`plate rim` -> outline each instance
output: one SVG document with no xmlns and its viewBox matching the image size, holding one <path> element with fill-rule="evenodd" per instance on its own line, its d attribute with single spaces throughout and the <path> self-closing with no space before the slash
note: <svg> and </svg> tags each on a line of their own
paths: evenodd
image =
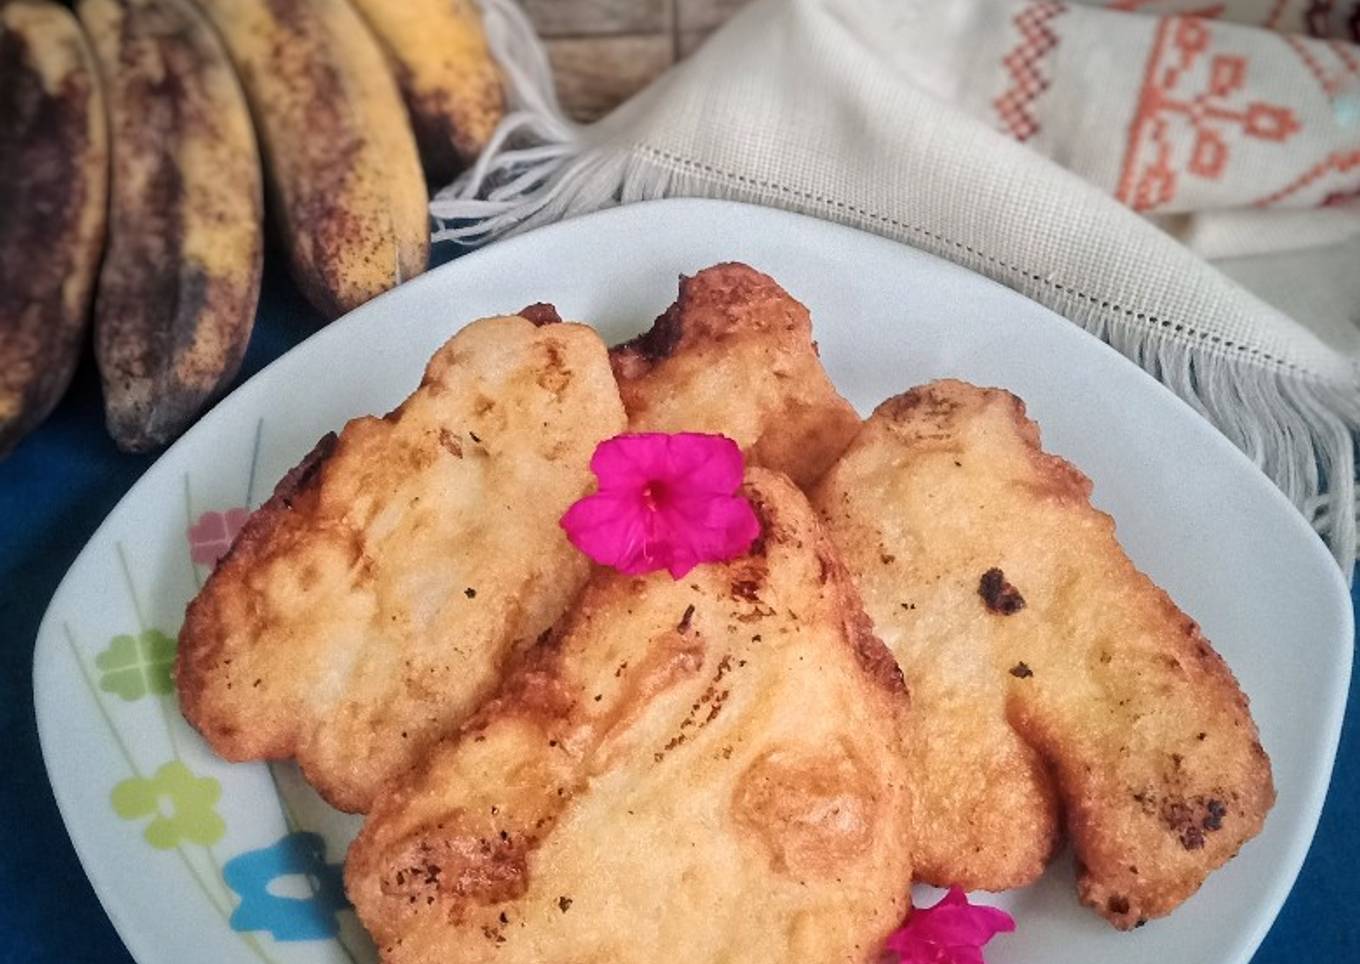
<svg viewBox="0 0 1360 964">
<path fill-rule="evenodd" d="M 1037 301 L 978 272 L 905 243 L 839 223 L 788 210 L 728 200 L 703 198 L 662 198 L 617 205 L 525 231 L 465 253 L 383 293 L 316 330 L 223 396 L 137 478 L 94 530 L 70 564 L 48 602 L 34 640 L 32 676 L 34 711 L 45 772 L 67 836 L 100 903 L 131 956 L 141 964 L 160 960 L 143 942 L 145 932 L 123 913 L 111 886 L 90 870 L 95 863 L 93 842 L 76 829 L 82 822 L 71 819 L 76 809 L 54 776 L 56 729 L 42 709 L 40 669 L 43 639 L 51 637 L 57 617 L 54 604 L 65 594 L 82 562 L 104 538 L 114 518 L 167 468 L 190 439 L 214 431 L 230 402 L 243 392 L 258 392 L 276 367 L 294 363 L 301 349 L 313 351 L 369 321 L 376 307 L 406 296 L 418 286 L 441 285 L 449 274 L 478 271 L 483 260 L 510 255 L 522 245 L 550 243 L 557 235 L 588 231 L 598 222 L 644 218 L 662 209 L 683 220 L 686 216 L 751 218 L 803 223 L 804 228 L 831 238 L 853 235 L 855 242 L 891 247 L 978 283 L 1002 290 L 1040 310 L 1035 319 L 1058 338 L 1086 342 L 1086 350 L 1102 350 L 1140 377 L 1145 386 L 1170 398 L 1205 431 L 1220 456 L 1264 485 L 1277 507 L 1324 565 L 1343 638 L 1338 655 L 1342 671 L 1335 674 L 1323 740 L 1317 742 L 1323 762 L 1310 786 L 1303 788 L 1306 833 L 1293 834 L 1269 886 L 1264 912 L 1225 949 L 1225 963 L 1246 964 L 1269 932 L 1294 886 L 1314 840 L 1333 777 L 1354 665 L 1355 624 L 1349 586 L 1333 555 L 1298 510 L 1260 467 L 1182 398 L 1118 350 Z M 453 319 L 450 337 L 473 319 Z"/>
</svg>

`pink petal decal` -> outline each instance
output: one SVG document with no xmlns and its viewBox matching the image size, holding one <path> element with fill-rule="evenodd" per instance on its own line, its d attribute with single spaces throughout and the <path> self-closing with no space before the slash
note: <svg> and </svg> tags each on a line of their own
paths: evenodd
<svg viewBox="0 0 1360 964">
<path fill-rule="evenodd" d="M 576 502 L 560 519 L 570 541 L 593 560 L 632 575 L 667 569 L 677 580 L 700 562 L 726 560 L 746 552 L 759 533 L 759 523 L 749 502 L 738 493 L 744 472 L 740 448 L 730 439 L 719 435 L 646 433 L 617 436 L 598 445 L 590 466 L 600 482 L 597 492 Z"/>
<path fill-rule="evenodd" d="M 195 564 L 207 566 L 214 565 L 228 550 L 249 516 L 249 510 L 237 507 L 221 512 L 205 511 L 187 531 L 191 558 Z"/>
</svg>

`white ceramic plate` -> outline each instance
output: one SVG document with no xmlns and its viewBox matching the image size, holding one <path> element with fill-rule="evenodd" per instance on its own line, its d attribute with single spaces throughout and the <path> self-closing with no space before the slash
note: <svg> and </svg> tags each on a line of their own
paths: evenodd
<svg viewBox="0 0 1360 964">
<path fill-rule="evenodd" d="M 111 919 L 140 963 L 366 961 L 373 953 L 350 911 L 339 911 L 336 870 L 356 821 L 332 813 L 301 785 L 291 768 L 220 763 L 178 716 L 166 673 L 184 608 L 244 506 L 255 506 L 319 436 L 359 414 L 389 410 L 415 387 L 428 356 L 468 320 L 548 299 L 567 317 L 590 320 L 612 343 L 645 328 L 674 298 L 677 275 L 723 260 L 743 260 L 771 274 L 810 307 L 826 367 L 839 388 L 864 412 L 888 395 L 935 377 L 955 376 L 1016 391 L 1041 425 L 1046 446 L 1070 459 L 1095 480 L 1095 502 L 1113 515 L 1126 550 L 1204 629 L 1239 677 L 1272 758 L 1279 797 L 1262 834 L 1173 916 L 1131 933 L 1119 934 L 1075 901 L 1070 860 L 1060 860 L 1037 885 L 993 899 L 1016 914 L 1020 929 L 988 947 L 991 963 L 1245 962 L 1264 935 L 1296 876 L 1318 819 L 1337 745 L 1351 665 L 1352 613 L 1339 570 L 1311 530 L 1253 465 L 1178 399 L 1121 356 L 1039 305 L 961 268 L 875 236 L 772 210 L 712 201 L 670 201 L 636 205 L 571 221 L 491 246 L 423 276 L 338 321 L 266 369 L 208 414 L 133 487 L 78 558 L 54 597 L 36 642 L 35 693 L 42 745 L 55 794 L 77 851 Z"/>
</svg>

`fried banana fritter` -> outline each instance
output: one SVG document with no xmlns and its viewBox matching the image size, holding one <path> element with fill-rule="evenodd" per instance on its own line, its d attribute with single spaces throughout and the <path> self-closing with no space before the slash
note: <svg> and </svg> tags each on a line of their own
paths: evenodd
<svg viewBox="0 0 1360 964">
<path fill-rule="evenodd" d="M 1039 878 L 1060 843 L 1061 813 L 1056 790 L 1043 757 L 1017 734 L 1006 717 L 1007 694 L 1013 677 L 996 671 L 997 634 L 1013 628 L 979 605 L 977 567 L 968 559 L 975 548 L 985 559 L 998 538 L 982 531 L 992 520 L 978 515 L 977 499 L 957 487 L 964 467 L 945 459 L 953 487 L 940 491 L 916 475 L 925 469 L 922 452 L 935 452 L 916 436 L 934 434 L 943 454 L 961 447 L 947 430 L 922 421 L 901 428 L 884 406 L 866 424 L 861 435 L 813 496 L 863 593 L 868 614 L 909 677 L 913 694 L 908 755 L 914 776 L 918 833 L 913 857 L 917 879 L 937 886 L 998 891 L 1023 886 Z M 1012 500 L 998 507 L 1024 525 L 1029 506 Z M 922 526 L 942 527 L 939 537 L 959 540 L 942 556 L 934 529 Z M 979 456 L 972 467 L 982 474 L 993 470 Z"/>
<path fill-rule="evenodd" d="M 745 489 L 763 521 L 763 534 L 748 556 L 723 564 L 703 564 L 677 582 L 663 572 L 636 578 L 600 568 L 561 628 L 527 655 L 502 692 L 463 731 L 433 750 L 422 770 L 380 795 L 346 861 L 346 889 L 387 964 L 478 962 L 623 962 L 876 961 L 883 939 L 907 911 L 910 879 L 910 798 L 901 740 L 907 697 L 897 665 L 871 631 L 848 575 L 803 495 L 780 476 L 750 468 Z"/>
<path fill-rule="evenodd" d="M 742 447 L 750 463 L 784 472 L 800 486 L 809 486 L 827 470 L 857 431 L 860 420 L 852 407 L 838 394 L 822 367 L 812 338 L 809 311 L 769 277 L 741 263 L 720 264 L 680 279 L 678 300 L 644 334 L 610 351 L 632 431 L 694 431 L 728 435 Z"/>
<path fill-rule="evenodd" d="M 1038 433 L 1019 400 L 1007 393 L 944 380 L 883 402 L 813 497 L 860 587 L 876 630 L 896 654 L 913 689 L 911 757 L 918 796 L 917 873 L 939 883 L 999 886 L 1031 874 L 1053 846 L 1054 790 L 1078 859 L 1080 898 L 1120 929 L 1169 913 L 1260 829 L 1274 798 L 1270 767 L 1237 681 L 1191 619 L 1129 561 L 1116 541 L 1113 520 L 1089 505 L 1090 482 L 1069 464 L 1040 450 Z"/>
<path fill-rule="evenodd" d="M 359 418 L 322 442 L 251 519 L 189 609 L 181 635 L 176 675 L 184 715 L 222 756 L 235 761 L 296 757 L 306 777 L 331 804 L 343 810 L 364 812 L 378 788 L 459 724 L 493 691 L 510 651 L 533 640 L 559 618 L 589 577 L 589 562 L 567 543 L 557 518 L 593 484 L 588 464 L 597 442 L 624 429 L 626 420 L 602 343 L 591 328 L 573 324 L 541 324 L 512 315 L 473 322 L 435 353 L 418 390 L 386 418 Z"/>
</svg>

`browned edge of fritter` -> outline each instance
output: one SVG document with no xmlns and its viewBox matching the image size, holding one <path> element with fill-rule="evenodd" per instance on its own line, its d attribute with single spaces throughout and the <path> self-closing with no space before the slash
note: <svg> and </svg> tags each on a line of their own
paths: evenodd
<svg viewBox="0 0 1360 964">
<path fill-rule="evenodd" d="M 518 312 L 519 316 L 529 321 L 537 327 L 553 324 L 562 323 L 563 320 L 553 304 L 546 302 L 538 302 L 526 306 Z"/>
<path fill-rule="evenodd" d="M 954 385 L 963 386 L 970 391 L 980 391 L 986 399 L 1000 398 L 1006 403 L 1017 430 L 1037 471 L 1047 482 L 1040 494 L 1089 505 L 1093 487 L 1090 479 L 1068 461 L 1042 450 L 1039 427 L 1027 414 L 1026 406 L 1022 399 L 1004 389 L 988 387 L 981 388 L 956 379 L 941 379 L 914 388 L 885 400 L 876 407 L 873 414 L 893 421 L 920 416 L 943 426 L 961 406 L 959 402 L 940 393 L 939 389 Z"/>
<path fill-rule="evenodd" d="M 707 305 L 699 300 L 707 291 L 706 283 L 715 276 L 740 276 L 744 296 L 734 299 L 724 288 L 724 301 L 735 303 L 745 303 L 751 300 L 748 296 L 752 288 L 770 293 L 803 307 L 772 278 L 743 262 L 721 262 L 703 269 L 691 276 L 679 275 L 677 299 L 654 321 L 650 329 L 610 349 L 610 360 L 620 381 L 636 379 L 675 354 L 690 333 L 686 329 L 685 320 L 693 310 Z"/>
<path fill-rule="evenodd" d="M 221 633 L 217 596 L 219 581 L 238 571 L 248 571 L 269 554 L 276 535 L 293 517 L 310 509 L 319 489 L 324 465 L 338 444 L 338 436 L 333 432 L 322 437 L 308 454 L 279 481 L 270 498 L 248 518 L 227 552 L 219 559 L 204 586 L 189 604 L 181 631 L 173 672 L 183 715 L 219 753 L 234 760 L 230 745 L 224 745 L 221 738 L 232 736 L 231 731 L 214 727 L 200 700 L 211 676 L 218 667 L 226 641 Z M 291 747 L 273 747 L 272 755 L 287 756 Z"/>
</svg>

